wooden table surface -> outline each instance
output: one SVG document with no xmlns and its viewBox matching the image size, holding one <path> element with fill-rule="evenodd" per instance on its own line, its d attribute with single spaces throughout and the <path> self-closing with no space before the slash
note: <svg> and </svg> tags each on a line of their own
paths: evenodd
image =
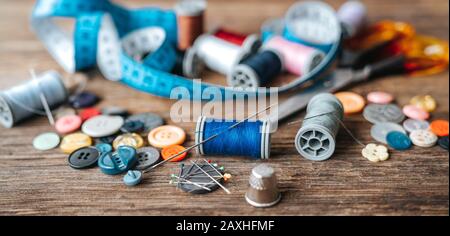
<svg viewBox="0 0 450 236">
<path fill-rule="evenodd" d="M 11 129 L 0 128 L 0 215 L 449 215 L 449 153 L 437 146 L 429 149 L 415 147 L 411 150 L 402 152 L 391 151 L 391 160 L 376 164 L 369 162 L 360 155 L 361 149 L 343 130 L 338 136 L 336 153 L 330 160 L 323 162 L 312 162 L 300 157 L 294 146 L 294 137 L 300 125 L 288 126 L 284 123 L 272 137 L 272 157 L 268 162 L 276 169 L 283 198 L 279 205 L 266 209 L 254 209 L 243 200 L 251 168 L 262 162 L 240 158 L 208 157 L 222 164 L 234 177 L 227 185 L 231 191 L 231 196 L 220 190 L 201 196 L 186 194 L 169 184 L 169 174 L 177 172 L 178 165 L 173 163 L 165 165 L 148 175 L 143 184 L 133 188 L 122 185 L 122 176 L 105 176 L 97 169 L 78 171 L 71 169 L 67 164 L 66 156 L 57 149 L 43 152 L 33 149 L 32 141 L 35 136 L 43 132 L 52 130 L 45 117 L 38 117 Z M 28 79 L 28 70 L 33 67 L 38 71 L 54 69 L 68 76 L 51 57 L 29 29 L 28 21 L 34 1 L 24 0 L 16 1 L 0 0 L 0 89 L 4 89 Z M 402 20 L 412 23 L 420 33 L 432 35 L 448 40 L 449 30 L 449 2 L 445 0 L 399 0 L 395 1 L 366 0 L 371 21 L 386 19 Z M 208 28 L 222 24 L 226 26 L 246 33 L 257 32 L 264 19 L 283 15 L 294 1 L 280 0 L 275 1 L 237 0 L 210 0 L 207 16 Z M 445 72 L 431 77 L 389 77 L 350 88 L 354 91 L 364 95 L 371 91 L 381 90 L 395 94 L 399 106 L 406 104 L 412 96 L 419 94 L 431 94 L 439 101 L 439 107 L 432 115 L 432 119 L 439 118 L 448 119 L 449 103 L 449 73 Z M 150 111 L 160 114 L 169 122 L 169 109 L 172 101 L 141 93 L 117 83 L 107 81 L 95 71 L 90 74 L 88 89 L 104 98 L 98 106 L 115 105 L 126 107 L 133 113 Z M 363 119 L 362 115 L 347 116 L 344 123 L 364 143 L 372 142 L 369 132 L 371 125 Z M 149 4 L 170 7 L 174 1 L 121 1 L 129 7 Z M 185 129 L 189 137 L 186 146 L 193 144 L 194 123 L 177 124 Z M 222 80 L 222 76 L 212 74 L 204 77 L 208 80 Z M 338 7 L 343 1 L 330 1 L 333 6 Z M 303 113 L 291 118 L 291 121 L 302 118 Z M 195 153 L 190 153 L 190 160 L 198 158 Z"/>
</svg>

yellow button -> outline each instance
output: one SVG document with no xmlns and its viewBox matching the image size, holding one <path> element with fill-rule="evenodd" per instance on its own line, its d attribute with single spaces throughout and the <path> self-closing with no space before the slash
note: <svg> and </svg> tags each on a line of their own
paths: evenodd
<svg viewBox="0 0 450 236">
<path fill-rule="evenodd" d="M 185 140 L 186 136 L 185 132 L 180 128 L 175 126 L 167 125 L 165 126 L 161 126 L 152 130 L 149 134 L 148 136 L 148 140 L 151 145 L 158 148 L 164 148 L 173 145 L 178 145 L 182 144 Z"/>
<path fill-rule="evenodd" d="M 84 147 L 91 146 L 92 144 L 92 138 L 82 133 L 75 133 L 65 136 L 62 140 L 60 146 L 60 148 L 64 153 L 69 154 L 78 149 Z"/>
<path fill-rule="evenodd" d="M 120 135 L 113 141 L 113 145 L 114 149 L 116 149 L 121 146 L 130 146 L 135 148 L 136 149 L 140 148 L 144 145 L 144 141 L 142 137 L 140 135 L 133 133 L 129 133 L 121 135 Z"/>
<path fill-rule="evenodd" d="M 436 109 L 437 105 L 437 103 L 435 99 L 432 96 L 428 95 L 421 95 L 413 97 L 410 101 L 410 104 L 420 108 L 428 112 L 432 112 Z"/>
</svg>

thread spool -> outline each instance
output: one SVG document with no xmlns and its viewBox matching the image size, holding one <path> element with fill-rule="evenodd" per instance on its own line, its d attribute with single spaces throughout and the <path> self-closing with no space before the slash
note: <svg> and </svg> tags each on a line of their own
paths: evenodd
<svg viewBox="0 0 450 236">
<path fill-rule="evenodd" d="M 303 122 L 302 126 L 298 132 L 295 139 L 295 145 L 298 152 L 306 159 L 314 161 L 323 161 L 328 159 L 334 154 L 336 143 L 335 139 L 344 116 L 343 110 L 343 106 L 339 100 L 334 95 L 327 93 L 323 93 L 312 98 L 308 104 L 307 109 L 307 113 Z"/>
<path fill-rule="evenodd" d="M 18 123 L 35 115 L 46 115 L 40 96 L 43 94 L 50 108 L 55 108 L 65 102 L 68 97 L 68 91 L 65 86 L 61 77 L 56 71 L 50 71 L 40 75 L 34 80 L 27 81 L 23 84 L 13 87 L 0 93 L 0 123 L 7 128 L 11 128 Z"/>
<path fill-rule="evenodd" d="M 187 49 L 192 46 L 197 37 L 203 34 L 204 28 L 204 12 L 207 5 L 206 1 L 202 0 L 182 0 L 177 2 L 175 6 L 175 11 L 177 16 L 178 34 L 178 48 L 183 51 Z"/>
<path fill-rule="evenodd" d="M 247 35 L 241 34 L 227 30 L 222 28 L 218 28 L 218 29 L 214 31 L 213 35 L 216 37 L 228 42 L 232 43 L 238 46 L 242 47 L 248 51 L 254 51 L 258 50 L 261 45 L 261 42 L 259 38 L 256 34 Z"/>
<path fill-rule="evenodd" d="M 300 76 L 308 73 L 318 66 L 321 63 L 325 56 L 323 52 L 317 49 L 300 44 L 289 41 L 280 36 L 274 36 L 268 39 L 264 47 L 274 49 L 280 53 L 283 56 L 284 66 L 287 71 L 295 75 Z"/>
<path fill-rule="evenodd" d="M 212 35 L 202 35 L 195 41 L 194 45 L 194 49 L 196 53 L 206 65 L 210 69 L 224 75 L 230 74 L 233 68 L 242 61 L 254 52 L 247 49 L 218 38 Z"/>
<path fill-rule="evenodd" d="M 245 89 L 256 89 L 261 86 L 265 85 L 278 75 L 281 74 L 284 68 L 284 62 L 282 57 L 278 51 L 271 49 L 264 49 L 256 54 L 249 57 L 236 66 L 227 78 L 228 85 L 233 87 L 237 87 Z"/>
<path fill-rule="evenodd" d="M 367 22 L 367 8 L 362 2 L 358 1 L 348 1 L 343 4 L 340 8 L 337 13 L 338 17 L 342 24 L 344 30 L 347 37 L 352 37 L 356 35 L 363 27 Z"/>
<path fill-rule="evenodd" d="M 177 75 L 189 77 L 187 78 L 198 78 L 203 71 L 204 71 L 205 65 L 204 63 L 195 52 L 196 51 L 191 48 L 189 50 L 188 48 L 185 52 L 179 51 L 177 53 L 176 60 L 174 68 L 172 71 L 172 73 Z"/>
<path fill-rule="evenodd" d="M 239 156 L 250 157 L 256 159 L 269 159 L 270 155 L 270 145 L 271 141 L 270 128 L 270 121 L 246 121 L 231 129 L 225 134 L 219 136 L 214 139 L 197 146 L 197 152 L 201 155 Z M 201 116 L 197 121 L 195 137 L 195 143 L 198 144 L 210 137 L 227 129 L 238 122 L 233 120 L 218 120 Z"/>
<path fill-rule="evenodd" d="M 283 18 L 277 18 L 273 19 L 270 19 L 264 22 L 261 27 L 261 37 L 263 42 L 266 42 L 267 39 L 271 38 L 272 35 L 283 35 L 285 28 L 285 22 Z"/>
</svg>

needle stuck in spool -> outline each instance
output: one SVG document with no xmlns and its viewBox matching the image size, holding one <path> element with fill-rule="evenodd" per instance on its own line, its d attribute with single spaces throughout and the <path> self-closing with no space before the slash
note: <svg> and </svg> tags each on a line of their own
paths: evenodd
<svg viewBox="0 0 450 236">
<path fill-rule="evenodd" d="M 50 125 L 54 126 L 55 122 L 53 115 L 51 112 L 51 111 L 46 98 L 44 94 L 40 88 L 40 82 L 39 82 L 35 73 L 34 69 L 30 69 L 30 74 L 33 80 L 39 88 L 39 95 L 43 106 L 50 124 Z"/>
</svg>

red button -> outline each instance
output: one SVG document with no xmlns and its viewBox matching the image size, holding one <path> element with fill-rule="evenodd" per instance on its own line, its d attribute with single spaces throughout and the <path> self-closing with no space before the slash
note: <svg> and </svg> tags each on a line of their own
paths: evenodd
<svg viewBox="0 0 450 236">
<path fill-rule="evenodd" d="M 83 122 L 93 117 L 97 116 L 101 114 L 101 111 L 99 109 L 95 108 L 88 108 L 86 109 L 82 109 L 84 110 L 80 111 L 79 115 L 81 118 Z"/>
</svg>

